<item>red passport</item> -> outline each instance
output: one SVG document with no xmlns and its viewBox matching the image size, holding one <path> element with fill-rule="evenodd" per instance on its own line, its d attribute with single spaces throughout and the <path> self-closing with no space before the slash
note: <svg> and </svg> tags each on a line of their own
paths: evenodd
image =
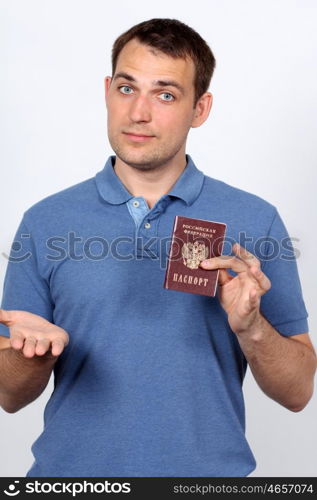
<svg viewBox="0 0 317 500">
<path fill-rule="evenodd" d="M 164 288 L 169 289 L 203 295 L 211 296 L 215 296 L 219 272 L 219 270 L 206 270 L 198 266 L 203 260 L 221 255 L 226 229 L 226 223 L 176 216 L 175 218 L 169 255 L 164 284 Z"/>
</svg>

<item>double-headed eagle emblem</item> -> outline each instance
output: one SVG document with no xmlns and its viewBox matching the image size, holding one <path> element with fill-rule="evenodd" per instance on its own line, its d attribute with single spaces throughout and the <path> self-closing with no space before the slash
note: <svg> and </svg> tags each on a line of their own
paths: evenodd
<svg viewBox="0 0 317 500">
<path fill-rule="evenodd" d="M 206 247 L 204 243 L 199 243 L 197 240 L 193 243 L 189 242 L 184 244 L 182 248 L 182 253 L 183 261 L 184 265 L 191 269 L 197 269 L 200 263 L 208 257 L 208 247 Z"/>
</svg>

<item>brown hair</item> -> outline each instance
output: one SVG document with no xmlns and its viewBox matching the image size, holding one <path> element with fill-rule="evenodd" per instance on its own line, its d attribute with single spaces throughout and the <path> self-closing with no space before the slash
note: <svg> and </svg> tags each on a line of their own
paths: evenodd
<svg viewBox="0 0 317 500">
<path fill-rule="evenodd" d="M 155 18 L 150 20 L 142 22 L 132 27 L 127 31 L 122 34 L 115 40 L 112 50 L 112 72 L 114 76 L 118 58 L 121 51 L 128 42 L 135 38 L 144 44 L 157 49 L 173 58 L 184 58 L 189 57 L 193 60 L 195 67 L 195 76 L 194 80 L 195 98 L 194 107 L 198 100 L 208 89 L 210 82 L 216 63 L 215 58 L 209 46 L 204 40 L 196 31 L 185 24 L 175 19 Z"/>
</svg>

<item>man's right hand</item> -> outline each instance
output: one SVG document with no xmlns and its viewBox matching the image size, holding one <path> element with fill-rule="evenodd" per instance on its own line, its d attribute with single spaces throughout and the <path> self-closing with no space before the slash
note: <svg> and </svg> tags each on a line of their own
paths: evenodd
<svg viewBox="0 0 317 500">
<path fill-rule="evenodd" d="M 54 358 L 60 355 L 69 342 L 69 336 L 65 330 L 51 323 L 42 317 L 32 313 L 20 310 L 8 310 L 0 309 L 0 322 L 10 328 L 10 339 L 11 347 L 17 351 L 19 351 L 27 358 L 31 358 L 35 356 L 42 356 L 46 358 Z"/>
</svg>

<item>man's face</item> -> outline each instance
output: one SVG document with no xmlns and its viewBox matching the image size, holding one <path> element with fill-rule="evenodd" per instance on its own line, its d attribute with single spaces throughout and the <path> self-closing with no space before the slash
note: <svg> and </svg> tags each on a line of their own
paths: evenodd
<svg viewBox="0 0 317 500">
<path fill-rule="evenodd" d="M 190 59 L 174 59 L 143 44 L 134 39 L 125 45 L 118 58 L 116 70 L 114 75 L 105 79 L 108 116 L 108 134 L 110 143 L 118 158 L 127 164 L 141 170 L 150 170 L 167 164 L 172 160 L 184 161 L 185 149 L 185 144 L 188 132 L 193 123 L 195 113 L 194 102 L 194 62 Z"/>
</svg>

